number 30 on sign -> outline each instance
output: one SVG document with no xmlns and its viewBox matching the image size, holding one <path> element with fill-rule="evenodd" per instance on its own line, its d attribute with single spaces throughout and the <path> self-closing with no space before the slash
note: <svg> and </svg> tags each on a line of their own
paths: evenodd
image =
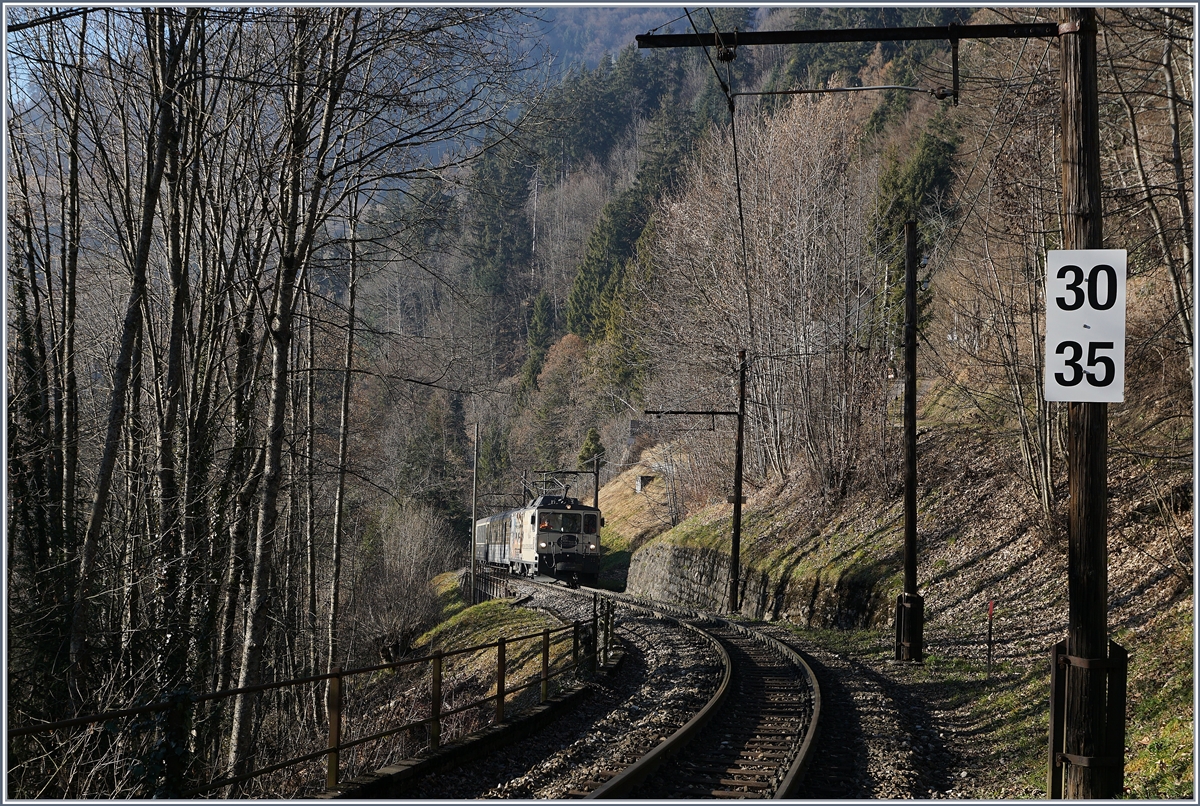
<svg viewBox="0 0 1200 806">
<path fill-rule="evenodd" d="M 1046 315 L 1045 395 L 1046 400 L 1068 402 L 1122 402 L 1124 394 L 1126 279 L 1126 250 L 1056 250 L 1047 252 Z"/>
</svg>

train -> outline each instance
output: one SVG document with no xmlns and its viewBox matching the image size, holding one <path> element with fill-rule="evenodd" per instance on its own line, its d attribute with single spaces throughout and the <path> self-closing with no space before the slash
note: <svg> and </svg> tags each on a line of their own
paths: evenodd
<svg viewBox="0 0 1200 806">
<path fill-rule="evenodd" d="M 477 561 L 497 570 L 528 577 L 542 575 L 561 580 L 574 587 L 584 584 L 594 585 L 598 580 L 601 554 L 600 529 L 605 523 L 600 510 L 567 496 L 541 495 L 524 507 L 477 520 L 475 526 L 475 555 Z"/>
</svg>

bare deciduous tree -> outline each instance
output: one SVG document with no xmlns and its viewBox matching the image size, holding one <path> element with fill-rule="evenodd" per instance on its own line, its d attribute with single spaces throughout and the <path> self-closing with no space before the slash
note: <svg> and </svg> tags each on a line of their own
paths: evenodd
<svg viewBox="0 0 1200 806">
<path fill-rule="evenodd" d="M 698 148 L 685 189 L 666 201 L 658 213 L 650 276 L 640 290 L 642 344 L 657 366 L 657 396 L 677 402 L 700 396 L 708 403 L 729 402 L 728 358 L 744 347 L 753 365 L 749 378 L 751 444 L 760 446 L 757 473 L 782 479 L 795 469 L 798 457 L 820 486 L 836 497 L 845 492 L 858 470 L 866 422 L 886 416 L 883 362 L 871 339 L 876 323 L 877 267 L 865 228 L 874 187 L 873 165 L 854 158 L 859 136 L 844 100 L 799 100 L 773 117 L 739 116 L 737 123 L 747 260 L 743 260 L 732 144 L 728 135 L 710 137 Z"/>
</svg>

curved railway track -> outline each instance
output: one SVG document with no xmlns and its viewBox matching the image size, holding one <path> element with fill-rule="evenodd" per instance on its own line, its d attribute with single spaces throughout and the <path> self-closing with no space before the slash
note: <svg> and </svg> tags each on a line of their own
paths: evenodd
<svg viewBox="0 0 1200 806">
<path fill-rule="evenodd" d="M 726 666 L 723 682 L 701 712 L 688 723 L 620 772 L 615 772 L 585 796 L 596 798 L 707 798 L 740 799 L 785 798 L 794 795 L 808 763 L 820 718 L 820 692 L 811 669 L 799 653 L 773 638 L 721 619 L 677 608 L 641 602 L 624 595 L 604 594 L 627 607 L 666 615 L 716 641 Z"/>
<path fill-rule="evenodd" d="M 602 591 L 573 591 L 523 580 L 515 583 L 524 603 L 570 619 L 590 617 L 594 595 L 613 601 L 616 639 L 624 646 L 625 662 L 614 678 L 597 681 L 593 699 L 535 734 L 461 768 L 416 784 L 406 797 L 435 798 L 781 798 L 794 796 L 811 753 L 820 714 L 820 694 L 812 671 L 797 651 L 760 632 L 709 615 Z"/>
</svg>

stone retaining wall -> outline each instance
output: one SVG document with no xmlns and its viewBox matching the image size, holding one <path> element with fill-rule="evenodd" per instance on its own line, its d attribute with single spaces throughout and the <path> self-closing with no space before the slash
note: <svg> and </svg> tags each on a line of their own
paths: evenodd
<svg viewBox="0 0 1200 806">
<path fill-rule="evenodd" d="M 802 571 L 786 577 L 777 572 L 749 569 L 743 564 L 740 577 L 740 613 L 749 618 L 769 621 L 781 618 L 810 627 L 850 629 L 885 625 L 892 620 L 893 597 L 868 575 L 826 570 L 816 572 Z M 712 549 L 683 547 L 655 541 L 634 553 L 631 559 L 626 590 L 630 593 L 663 601 L 723 612 L 728 604 L 729 555 Z"/>
</svg>

